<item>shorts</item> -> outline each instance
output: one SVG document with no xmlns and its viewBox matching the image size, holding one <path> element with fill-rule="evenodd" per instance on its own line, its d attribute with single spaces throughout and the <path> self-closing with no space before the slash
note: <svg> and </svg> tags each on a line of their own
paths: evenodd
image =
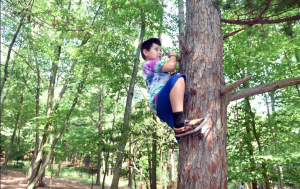
<svg viewBox="0 0 300 189">
<path fill-rule="evenodd" d="M 157 98 L 157 115 L 161 120 L 165 122 L 173 129 L 174 125 L 174 121 L 173 116 L 172 109 L 169 96 L 171 90 L 175 84 L 177 80 L 181 77 L 183 77 L 186 84 L 186 75 L 182 74 L 176 74 L 172 76 L 171 76 L 165 85 L 159 92 Z"/>
</svg>

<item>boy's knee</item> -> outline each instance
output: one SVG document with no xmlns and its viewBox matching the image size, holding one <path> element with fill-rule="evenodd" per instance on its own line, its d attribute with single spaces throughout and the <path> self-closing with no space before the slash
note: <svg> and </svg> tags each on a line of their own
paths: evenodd
<svg viewBox="0 0 300 189">
<path fill-rule="evenodd" d="M 185 82 L 183 77 L 181 77 L 176 81 L 179 82 L 181 84 L 185 85 Z"/>
</svg>

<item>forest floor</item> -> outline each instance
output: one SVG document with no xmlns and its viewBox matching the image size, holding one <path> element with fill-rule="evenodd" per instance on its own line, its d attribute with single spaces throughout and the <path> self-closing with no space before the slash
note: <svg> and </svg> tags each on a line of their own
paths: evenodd
<svg viewBox="0 0 300 189">
<path fill-rule="evenodd" d="M 20 171 L 11 170 L 7 170 L 7 175 L 2 175 L 1 173 L 1 189 L 19 189 L 26 188 L 27 184 L 27 181 L 23 180 L 22 184 L 18 184 L 26 177 L 24 173 Z M 52 177 L 52 182 L 51 189 L 87 189 L 91 188 L 91 184 L 87 184 L 79 183 L 82 181 L 77 179 L 59 178 Z M 45 176 L 43 180 L 45 184 L 45 187 L 36 187 L 39 188 L 43 188 L 45 189 L 50 188 L 50 178 L 49 176 Z M 99 189 L 102 187 L 94 185 L 92 189 Z M 111 187 L 107 186 L 106 185 L 105 189 L 109 189 Z M 120 189 L 124 189 L 125 188 L 119 187 Z"/>
</svg>

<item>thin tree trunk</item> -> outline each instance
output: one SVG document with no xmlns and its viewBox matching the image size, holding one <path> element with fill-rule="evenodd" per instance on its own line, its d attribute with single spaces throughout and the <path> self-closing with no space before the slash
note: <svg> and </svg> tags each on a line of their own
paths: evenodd
<svg viewBox="0 0 300 189">
<path fill-rule="evenodd" d="M 149 145 L 149 142 L 147 142 L 146 146 L 147 144 L 147 149 L 148 159 L 147 159 L 149 167 L 148 169 L 149 175 L 150 179 L 149 177 L 150 183 L 150 187 L 152 187 L 152 170 L 151 157 L 151 153 Z"/>
<path fill-rule="evenodd" d="M 103 178 L 103 180 L 102 189 L 104 189 L 105 179 L 106 179 L 106 175 L 110 176 L 111 174 L 111 165 L 108 163 L 110 155 L 109 151 L 108 150 L 105 160 L 105 172 Z M 111 133 L 109 141 L 110 141 L 110 146 L 113 142 L 113 139 L 112 141 L 113 136 L 114 126 L 116 118 L 118 105 L 120 94 L 120 90 L 117 94 L 116 105 L 115 103 L 114 114 L 113 121 L 111 129 Z"/>
<path fill-rule="evenodd" d="M 52 62 L 52 67 L 51 71 L 50 82 L 48 90 L 47 107 L 46 114 L 47 118 L 46 123 L 44 127 L 44 130 L 47 131 L 51 125 L 50 117 L 51 117 L 53 109 L 52 108 L 54 94 L 55 84 L 58 66 L 58 63 L 60 58 L 61 50 L 61 46 L 58 46 L 56 60 Z M 27 187 L 32 186 L 30 187 L 34 187 L 35 184 L 36 183 L 38 178 L 36 179 L 35 178 L 35 176 L 39 170 L 39 167 L 42 160 L 43 155 L 43 151 L 46 146 L 48 142 L 48 134 L 45 133 L 43 136 L 40 146 L 40 148 L 36 157 L 36 158 L 32 171 L 32 176 Z M 33 185 L 33 180 L 36 180 L 35 182 Z M 42 172 L 40 175 L 41 176 Z"/>
<path fill-rule="evenodd" d="M 38 179 L 38 185 L 39 187 L 43 187 L 46 185 L 43 183 L 43 179 L 45 175 L 45 169 L 41 170 L 42 174 L 41 175 Z M 46 159 L 46 155 L 44 153 L 43 156 L 42 160 L 41 165 L 44 164 L 45 164 Z"/>
<path fill-rule="evenodd" d="M 109 153 L 108 151 L 105 159 L 105 165 L 103 177 L 102 188 L 103 189 L 105 188 L 105 181 L 108 170 L 108 165 Z"/>
<path fill-rule="evenodd" d="M 131 159 L 132 153 L 132 137 L 130 134 L 129 147 L 129 173 L 128 184 L 128 188 L 132 189 L 133 185 L 132 170 L 132 166 L 131 168 L 132 162 L 132 157 Z"/>
<path fill-rule="evenodd" d="M 59 177 L 60 170 L 62 162 L 61 160 L 56 171 L 56 176 Z"/>
<path fill-rule="evenodd" d="M 290 65 L 289 59 L 287 55 L 286 51 L 284 51 L 285 57 L 286 57 L 288 66 L 291 73 L 293 74 L 293 72 Z M 300 96 L 300 91 L 298 87 L 298 85 L 295 85 L 297 91 L 299 96 Z"/>
<path fill-rule="evenodd" d="M 2 173 L 2 174 L 6 174 L 6 170 L 7 164 L 10 154 L 12 146 L 15 136 L 17 128 L 15 125 L 15 128 L 11 137 L 11 141 L 8 149 L 5 155 L 5 160 L 3 164 Z"/>
<path fill-rule="evenodd" d="M 28 184 L 27 189 L 32 189 L 40 176 L 42 175 L 42 171 L 46 170 L 45 169 L 45 168 L 49 162 L 51 155 L 58 140 L 61 136 L 69 119 L 72 112 L 77 102 L 79 97 L 82 90 L 88 74 L 88 70 L 78 87 L 78 91 L 76 96 L 73 101 L 72 105 L 66 117 L 62 127 L 60 130 L 60 131 L 56 137 L 51 145 L 47 158 L 44 164 L 43 163 L 41 167 L 41 171 L 39 171 L 39 173 L 37 169 L 32 169 L 36 171 L 34 172 L 33 170 L 34 175 L 38 172 L 37 176 L 36 176 L 32 179 L 30 179 L 30 181 Z M 38 155 L 37 160 L 39 160 L 41 159 L 41 155 L 39 152 Z M 39 165 L 36 165 L 37 161 L 36 160 L 34 168 Z M 87 71 L 89 68 L 89 66 L 87 66 Z"/>
<path fill-rule="evenodd" d="M 163 166 L 163 175 L 164 189 L 167 189 L 167 174 L 166 176 L 167 172 L 167 159 Z"/>
<path fill-rule="evenodd" d="M 11 51 L 18 35 L 23 24 L 24 19 L 26 15 L 26 11 L 27 11 L 30 4 L 32 0 L 30 0 L 26 5 L 25 9 L 23 10 L 23 14 L 18 27 L 16 32 L 15 33 L 11 43 L 10 44 L 5 64 L 4 72 L 4 76 L 0 86 L 0 96 L 1 98 L 3 88 L 4 88 L 5 83 L 8 76 L 8 70 L 7 72 L 8 66 L 8 65 L 10 58 Z M 0 124 L 1 122 L 1 113 L 0 115 Z"/>
<path fill-rule="evenodd" d="M 102 92 L 103 86 L 102 83 L 100 87 L 99 98 L 99 102 L 98 119 L 98 128 L 99 138 L 99 142 L 101 139 L 101 135 L 102 127 L 101 123 L 102 119 Z M 99 152 L 98 157 L 97 172 L 97 176 L 96 185 L 100 185 L 100 173 L 101 171 L 100 172 L 101 165 L 100 167 L 101 163 L 101 153 L 100 146 L 98 146 Z"/>
<path fill-rule="evenodd" d="M 152 141 L 152 163 L 151 170 L 152 168 L 151 174 L 151 178 L 149 179 L 152 179 L 151 184 L 151 189 L 156 189 L 157 187 L 156 179 L 157 181 L 156 174 L 156 170 L 157 162 L 156 164 L 157 152 L 157 131 L 156 122 L 156 118 L 154 115 L 153 118 L 155 122 L 154 126 L 153 124 Z"/>
<path fill-rule="evenodd" d="M 262 153 L 261 145 L 260 142 L 259 137 L 256 131 L 255 116 L 256 115 L 252 112 L 251 105 L 249 99 L 249 97 L 245 97 L 248 108 L 249 113 L 251 116 L 252 121 L 251 123 L 253 131 L 254 136 L 258 145 L 259 152 Z M 264 161 L 262 161 L 262 167 L 264 171 L 263 172 L 263 176 L 264 176 L 267 189 L 270 189 L 269 178 L 268 180 L 267 169 Z"/>
<path fill-rule="evenodd" d="M 143 40 L 145 29 L 145 25 L 144 18 L 145 20 L 144 14 L 144 10 L 141 10 L 141 13 L 142 23 L 140 36 L 137 50 L 136 51 L 135 61 L 133 71 L 129 88 L 128 93 L 126 105 L 125 109 L 124 118 L 123 133 L 122 131 L 121 137 L 123 140 L 119 142 L 118 148 L 117 159 L 114 171 L 113 180 L 112 179 L 111 189 L 117 189 L 118 187 L 119 180 L 121 167 L 123 158 L 123 154 L 127 140 L 128 140 L 128 129 L 125 128 L 128 127 L 129 123 L 129 117 L 132 101 L 134 89 L 135 82 L 138 69 L 139 59 L 141 47 Z"/>
<path fill-rule="evenodd" d="M 134 184 L 134 188 L 136 189 L 136 175 L 133 170 L 133 176 Z"/>
<path fill-rule="evenodd" d="M 39 146 L 39 134 L 38 130 L 39 120 L 39 105 L 40 87 L 40 72 L 39 65 L 36 57 L 35 59 L 37 71 L 37 78 L 38 80 L 37 85 L 36 102 L 36 135 L 35 146 L 33 155 L 30 168 L 26 179 L 27 179 L 31 178 L 32 172 L 36 158 Z"/>
<path fill-rule="evenodd" d="M 11 73 L 9 79 L 8 84 L 5 95 L 4 96 L 2 99 L 0 107 L 0 125 L 1 123 L 1 117 L 3 109 L 4 103 L 6 99 L 8 92 L 10 88 L 10 84 L 13 70 L 15 63 L 15 62 L 14 60 L 10 73 Z"/>
<path fill-rule="evenodd" d="M 11 136 L 11 140 L 7 153 L 5 155 L 5 160 L 3 164 L 2 173 L 2 174 L 6 174 L 6 170 L 7 164 L 10 154 L 11 150 L 15 137 L 17 128 L 19 121 L 20 115 L 23 107 L 23 103 L 25 88 L 23 88 L 20 101 L 20 107 L 21 105 L 20 109 L 17 114 L 16 119 L 15 126 L 12 137 Z"/>
</svg>

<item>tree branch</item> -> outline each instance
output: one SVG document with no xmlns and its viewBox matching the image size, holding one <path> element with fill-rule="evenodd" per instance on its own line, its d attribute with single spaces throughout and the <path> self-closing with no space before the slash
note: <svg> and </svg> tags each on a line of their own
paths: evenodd
<svg viewBox="0 0 300 189">
<path fill-rule="evenodd" d="M 25 58 L 13 49 L 11 50 L 16 54 L 21 58 L 22 58 L 22 59 L 28 66 L 33 72 L 34 70 L 34 73 L 37 73 L 30 64 L 31 63 L 27 62 L 26 58 Z M 46 80 L 40 77 L 39 78 L 44 82 L 46 82 Z"/>
<path fill-rule="evenodd" d="M 280 23 L 289 21 L 300 20 L 300 15 L 296 15 L 296 16 L 284 18 L 284 19 L 268 20 L 259 20 L 247 21 L 233 20 L 221 19 L 221 22 L 225 23 L 234 24 L 246 25 L 263 24 L 269 24 Z"/>
<path fill-rule="evenodd" d="M 5 72 L 3 80 L 1 81 L 0 90 L 0 96 L 1 98 L 2 91 L 4 87 L 4 85 L 8 76 L 8 71 L 7 73 L 8 65 L 10 58 L 11 51 L 18 35 L 22 25 L 23 25 L 23 21 L 26 15 L 26 11 L 28 10 L 29 5 L 31 2 L 31 0 L 30 0 L 26 6 L 23 12 L 23 14 L 19 24 L 17 30 L 14 35 L 12 41 L 9 46 L 9 50 L 8 51 L 6 61 L 5 63 L 4 74 Z"/>
<path fill-rule="evenodd" d="M 242 28 L 233 32 L 223 35 L 223 40 L 227 38 L 228 37 L 232 36 L 241 31 L 246 29 L 248 27 L 243 27 L 245 28 Z"/>
<path fill-rule="evenodd" d="M 255 11 L 259 9 L 264 3 L 265 5 L 265 0 L 260 6 L 250 12 L 243 14 L 238 15 L 236 14 L 238 17 L 247 15 L 251 14 Z M 240 9 L 235 12 L 237 12 L 241 9 L 240 7 Z M 249 6 L 251 3 L 248 4 L 248 5 Z"/>
<path fill-rule="evenodd" d="M 222 87 L 221 90 L 221 95 L 222 95 L 235 88 L 236 88 L 241 84 L 247 81 L 253 77 L 252 75 L 250 76 L 248 76 L 242 79 L 232 83 L 228 85 Z"/>
<path fill-rule="evenodd" d="M 233 92 L 230 92 L 228 95 L 228 101 L 233 101 L 238 99 L 256 95 L 276 90 L 282 88 L 295 85 L 300 84 L 300 77 L 296 77 L 298 78 L 291 78 L 280 80 L 266 84 L 261 85 L 254 87 Z"/>
<path fill-rule="evenodd" d="M 259 20 L 261 17 L 266 11 L 269 7 L 271 0 L 268 0 L 268 2 L 265 8 L 260 14 L 257 18 L 256 20 Z"/>
</svg>

